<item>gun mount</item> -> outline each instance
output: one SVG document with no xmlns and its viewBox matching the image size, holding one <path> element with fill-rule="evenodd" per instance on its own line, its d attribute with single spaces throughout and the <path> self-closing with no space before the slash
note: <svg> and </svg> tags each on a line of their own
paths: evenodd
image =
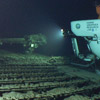
<svg viewBox="0 0 100 100">
<path fill-rule="evenodd" d="M 37 48 L 40 46 L 41 46 L 47 43 L 46 38 L 43 34 L 34 34 L 32 35 L 27 35 L 22 38 L 4 38 L 0 39 L 0 45 L 4 45 L 5 44 L 9 45 L 10 43 L 10 45 L 21 44 L 23 47 L 26 53 L 31 53 Z"/>
</svg>

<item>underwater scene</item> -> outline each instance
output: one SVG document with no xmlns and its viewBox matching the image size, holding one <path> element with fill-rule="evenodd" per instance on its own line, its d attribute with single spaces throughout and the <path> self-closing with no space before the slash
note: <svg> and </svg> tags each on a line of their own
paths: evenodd
<svg viewBox="0 0 100 100">
<path fill-rule="evenodd" d="M 58 0 L 0 0 L 0 100 L 100 100 L 100 38 L 100 0 Z"/>
</svg>

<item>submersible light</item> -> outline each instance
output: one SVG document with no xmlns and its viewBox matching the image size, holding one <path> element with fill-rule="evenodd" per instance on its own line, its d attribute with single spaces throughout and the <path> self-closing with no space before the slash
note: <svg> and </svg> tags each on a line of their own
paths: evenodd
<svg viewBox="0 0 100 100">
<path fill-rule="evenodd" d="M 62 34 L 64 31 L 62 28 L 61 30 Z"/>
<path fill-rule="evenodd" d="M 31 44 L 31 47 L 34 47 L 34 44 Z"/>
<path fill-rule="evenodd" d="M 64 36 L 64 29 L 61 29 L 61 35 Z"/>
</svg>

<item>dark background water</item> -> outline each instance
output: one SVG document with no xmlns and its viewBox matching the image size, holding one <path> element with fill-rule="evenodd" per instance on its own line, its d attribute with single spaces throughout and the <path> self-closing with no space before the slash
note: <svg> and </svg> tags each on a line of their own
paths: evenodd
<svg viewBox="0 0 100 100">
<path fill-rule="evenodd" d="M 0 3 L 0 36 L 1 38 L 8 37 L 24 37 L 25 35 L 32 34 L 36 34 L 41 33 L 45 35 L 46 35 L 48 43 L 47 45 L 40 48 L 37 51 L 48 54 L 53 55 L 68 55 L 73 54 L 72 51 L 71 43 L 70 38 L 66 38 L 66 39 L 61 36 L 60 31 L 61 28 L 64 28 L 65 30 L 70 29 L 70 22 L 74 20 L 78 20 L 93 19 L 97 18 L 97 16 L 95 10 L 94 2 L 91 0 L 1 0 Z M 14 49 L 16 47 L 15 45 Z M 9 48 L 11 47 L 6 47 Z"/>
</svg>

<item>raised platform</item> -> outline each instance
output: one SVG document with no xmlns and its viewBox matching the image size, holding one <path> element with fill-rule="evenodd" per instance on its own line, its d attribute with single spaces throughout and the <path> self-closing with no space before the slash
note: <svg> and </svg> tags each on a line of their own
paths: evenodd
<svg viewBox="0 0 100 100">
<path fill-rule="evenodd" d="M 63 60 L 66 60 L 62 57 L 50 57 L 41 55 L 33 54 L 35 55 L 30 55 L 18 54 L 7 52 L 1 51 L 0 58 L 1 62 L 0 67 L 0 100 L 45 100 L 99 100 L 100 98 L 100 76 L 95 74 L 95 73 L 90 72 L 68 65 L 69 63 L 68 64 L 69 61 L 65 64 Z M 70 58 L 66 58 L 67 61 Z"/>
</svg>

